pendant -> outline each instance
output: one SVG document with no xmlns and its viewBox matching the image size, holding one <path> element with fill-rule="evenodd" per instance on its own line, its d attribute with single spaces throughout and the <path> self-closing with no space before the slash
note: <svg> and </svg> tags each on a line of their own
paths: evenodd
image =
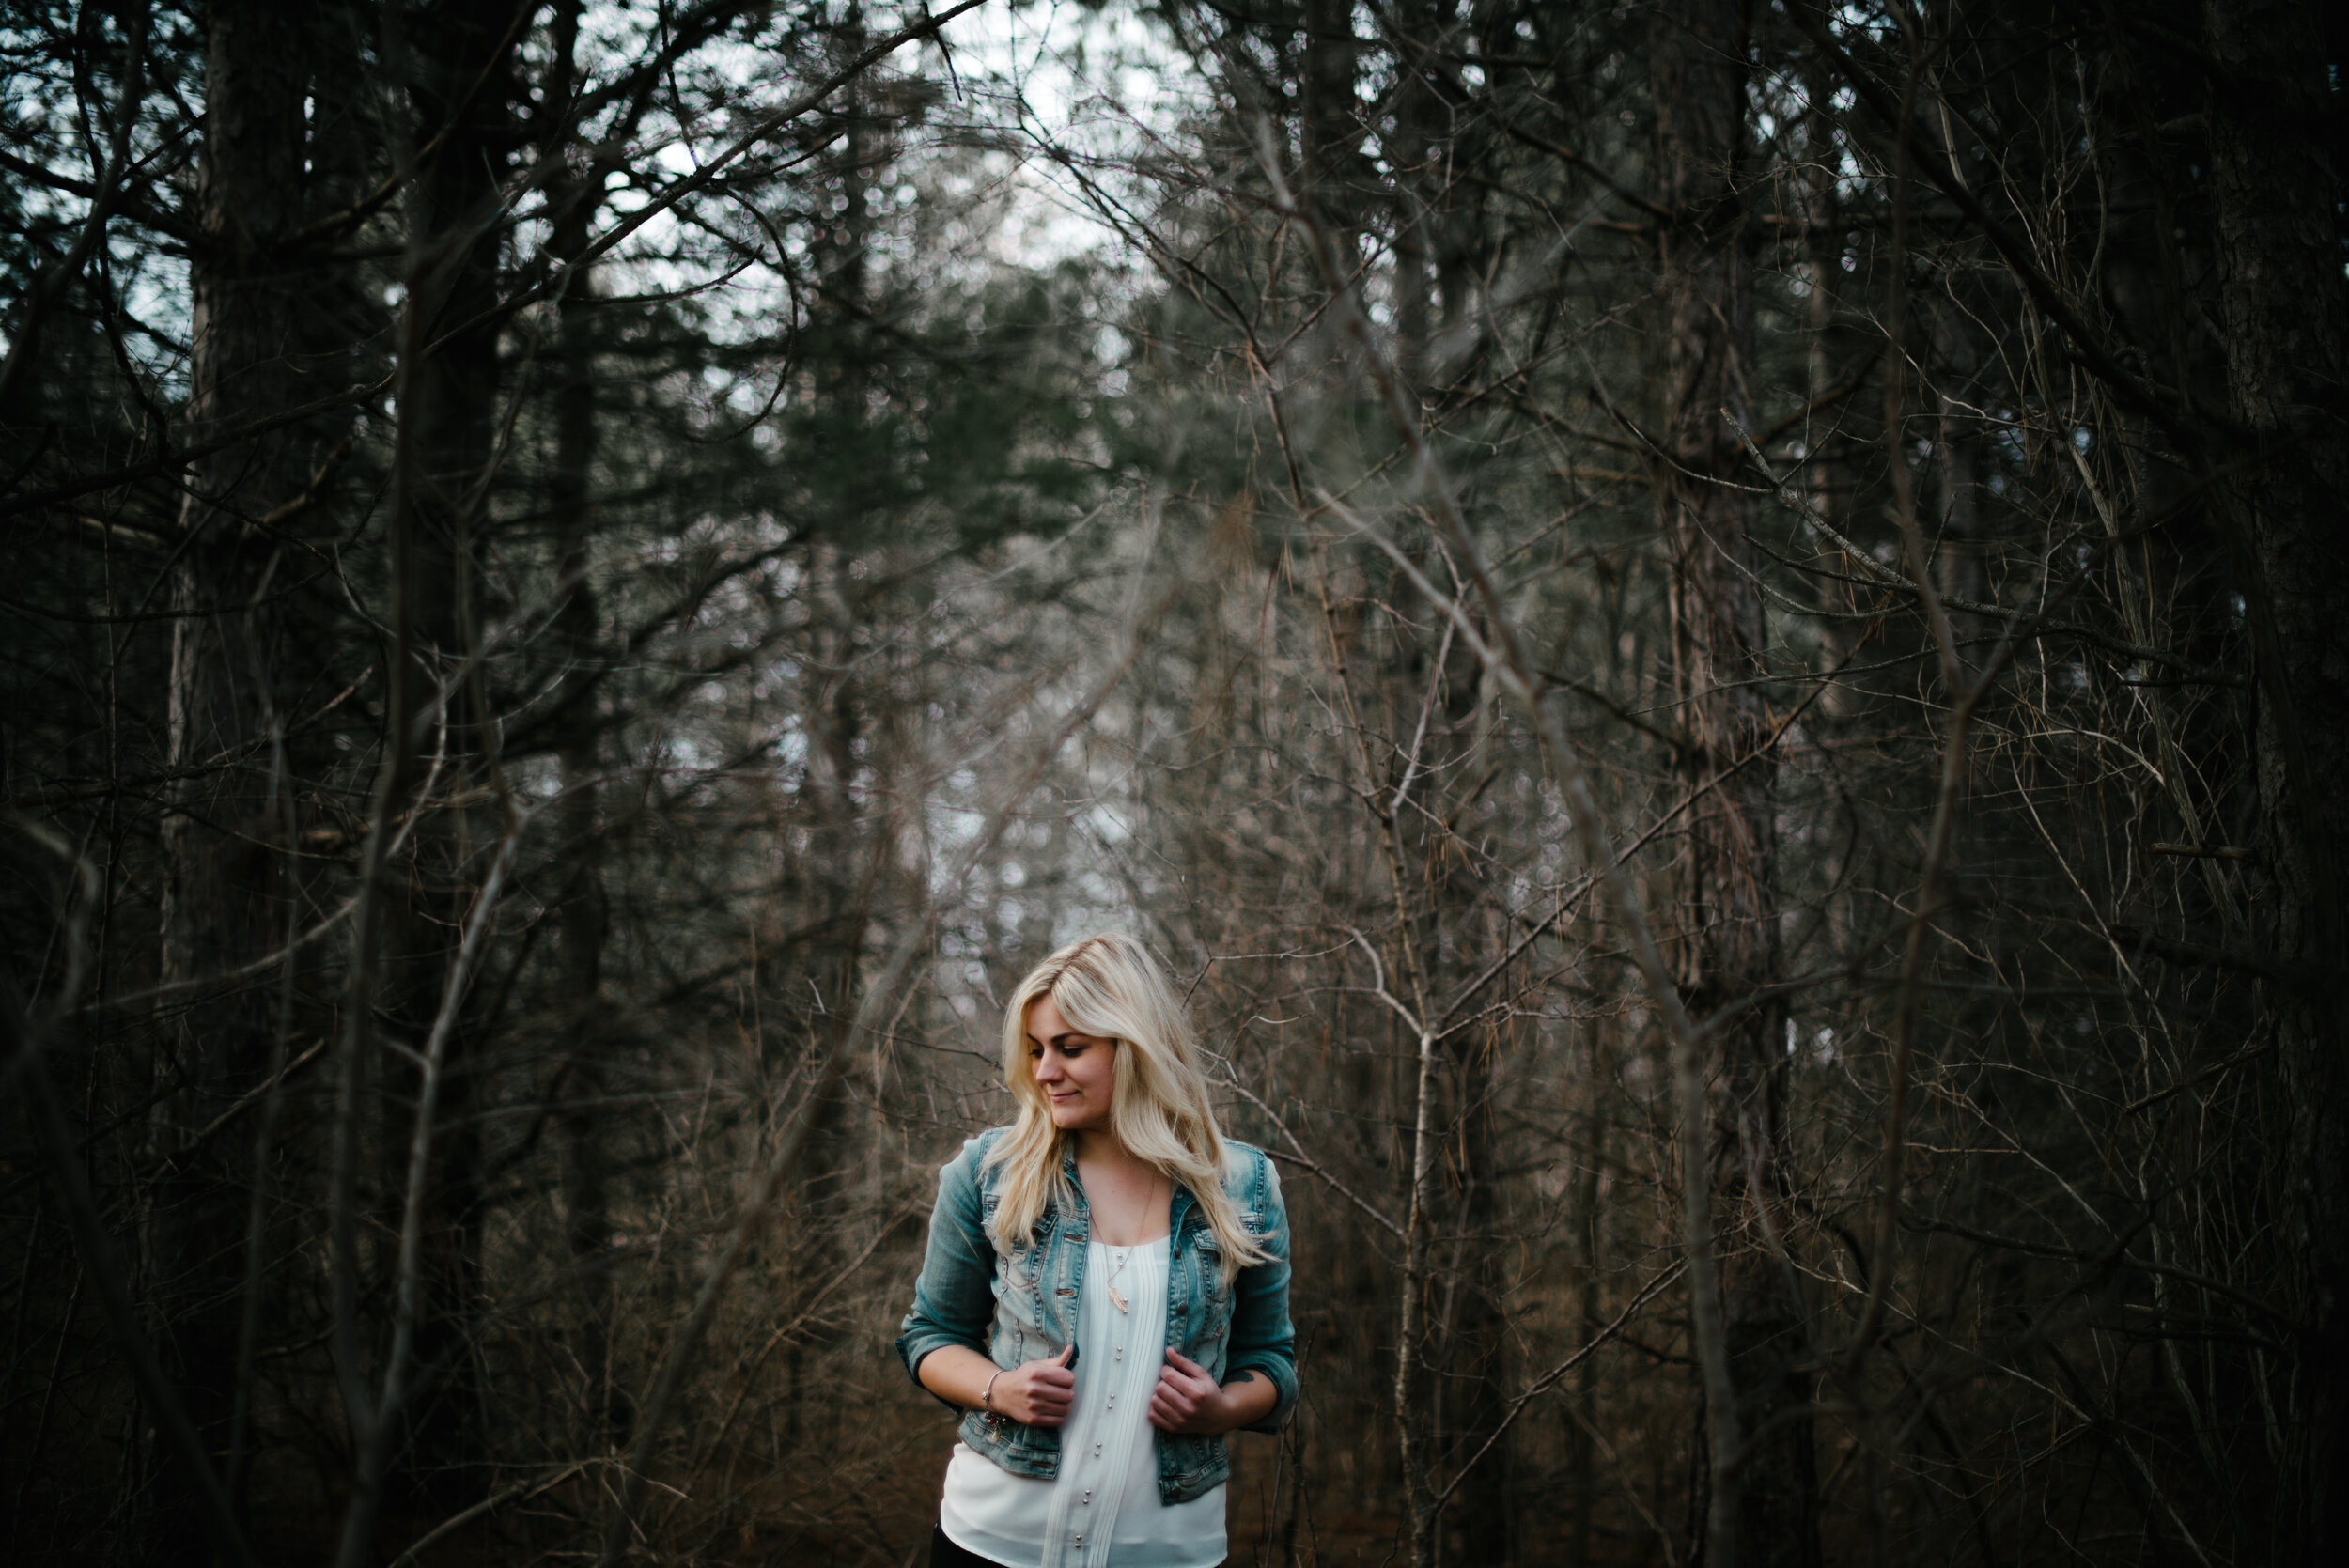
<svg viewBox="0 0 2349 1568">
<path fill-rule="evenodd" d="M 1114 1283 L 1105 1281 L 1105 1288 L 1112 1303 L 1122 1314 L 1129 1312 L 1129 1304 L 1126 1298 L 1119 1291 Z"/>
</svg>

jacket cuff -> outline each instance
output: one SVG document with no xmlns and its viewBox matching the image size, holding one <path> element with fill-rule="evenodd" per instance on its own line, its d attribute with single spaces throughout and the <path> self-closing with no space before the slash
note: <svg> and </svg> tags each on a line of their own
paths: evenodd
<svg viewBox="0 0 2349 1568">
<path fill-rule="evenodd" d="M 1268 1377 L 1276 1390 L 1276 1405 L 1266 1417 L 1240 1429 L 1276 1435 L 1284 1423 L 1299 1398 L 1299 1387 L 1293 1363 L 1289 1358 L 1276 1354 L 1261 1352 L 1236 1358 L 1226 1363 L 1225 1377 L 1227 1382 L 1245 1371 Z"/>
</svg>

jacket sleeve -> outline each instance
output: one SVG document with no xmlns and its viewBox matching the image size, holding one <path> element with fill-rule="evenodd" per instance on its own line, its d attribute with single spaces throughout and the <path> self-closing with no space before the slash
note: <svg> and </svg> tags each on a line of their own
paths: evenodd
<svg viewBox="0 0 2349 1568">
<path fill-rule="evenodd" d="M 983 1141 L 974 1138 L 941 1170 L 939 1194 L 931 1215 L 925 1260 L 895 1346 L 910 1374 L 919 1383 L 918 1369 L 925 1356 L 945 1345 L 961 1345 L 988 1355 L 988 1331 L 994 1310 L 992 1284 L 994 1251 L 985 1233 L 977 1176 Z"/>
<path fill-rule="evenodd" d="M 1243 1372 L 1258 1372 L 1273 1384 L 1277 1397 L 1273 1411 L 1247 1430 L 1277 1433 L 1296 1404 L 1299 1389 L 1295 1362 L 1295 1329 L 1288 1312 L 1290 1234 L 1278 1176 L 1268 1156 L 1252 1148 L 1246 1151 L 1256 1166 L 1245 1207 L 1254 1210 L 1268 1260 L 1238 1271 L 1224 1374 L 1227 1381 Z"/>
</svg>

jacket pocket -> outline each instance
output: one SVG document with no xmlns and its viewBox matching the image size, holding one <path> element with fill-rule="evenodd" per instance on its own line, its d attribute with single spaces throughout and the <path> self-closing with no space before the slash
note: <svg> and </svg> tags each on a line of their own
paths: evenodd
<svg viewBox="0 0 2349 1568">
<path fill-rule="evenodd" d="M 1171 1490 L 1167 1502 L 1191 1501 L 1229 1479 L 1229 1451 L 1225 1437 L 1206 1437 L 1185 1435 L 1168 1435 L 1159 1439 L 1165 1445 L 1160 1468 L 1161 1496 Z"/>
<path fill-rule="evenodd" d="M 1196 1349 L 1192 1356 L 1220 1375 L 1224 1347 L 1233 1312 L 1235 1292 L 1223 1278 L 1221 1247 L 1212 1232 L 1203 1230 L 1195 1235 L 1185 1281 L 1190 1305 L 1186 1337 Z"/>
</svg>

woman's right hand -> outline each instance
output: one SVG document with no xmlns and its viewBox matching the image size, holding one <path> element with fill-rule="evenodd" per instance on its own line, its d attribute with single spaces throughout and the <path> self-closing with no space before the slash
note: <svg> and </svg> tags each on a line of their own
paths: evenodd
<svg viewBox="0 0 2349 1568">
<path fill-rule="evenodd" d="M 1003 1371 L 993 1376 L 990 1401 L 993 1410 L 1027 1425 L 1050 1429 L 1065 1423 L 1074 1398 L 1075 1375 L 1066 1366 L 1075 1347 L 1069 1346 L 1056 1357 L 1030 1361 Z"/>
</svg>

